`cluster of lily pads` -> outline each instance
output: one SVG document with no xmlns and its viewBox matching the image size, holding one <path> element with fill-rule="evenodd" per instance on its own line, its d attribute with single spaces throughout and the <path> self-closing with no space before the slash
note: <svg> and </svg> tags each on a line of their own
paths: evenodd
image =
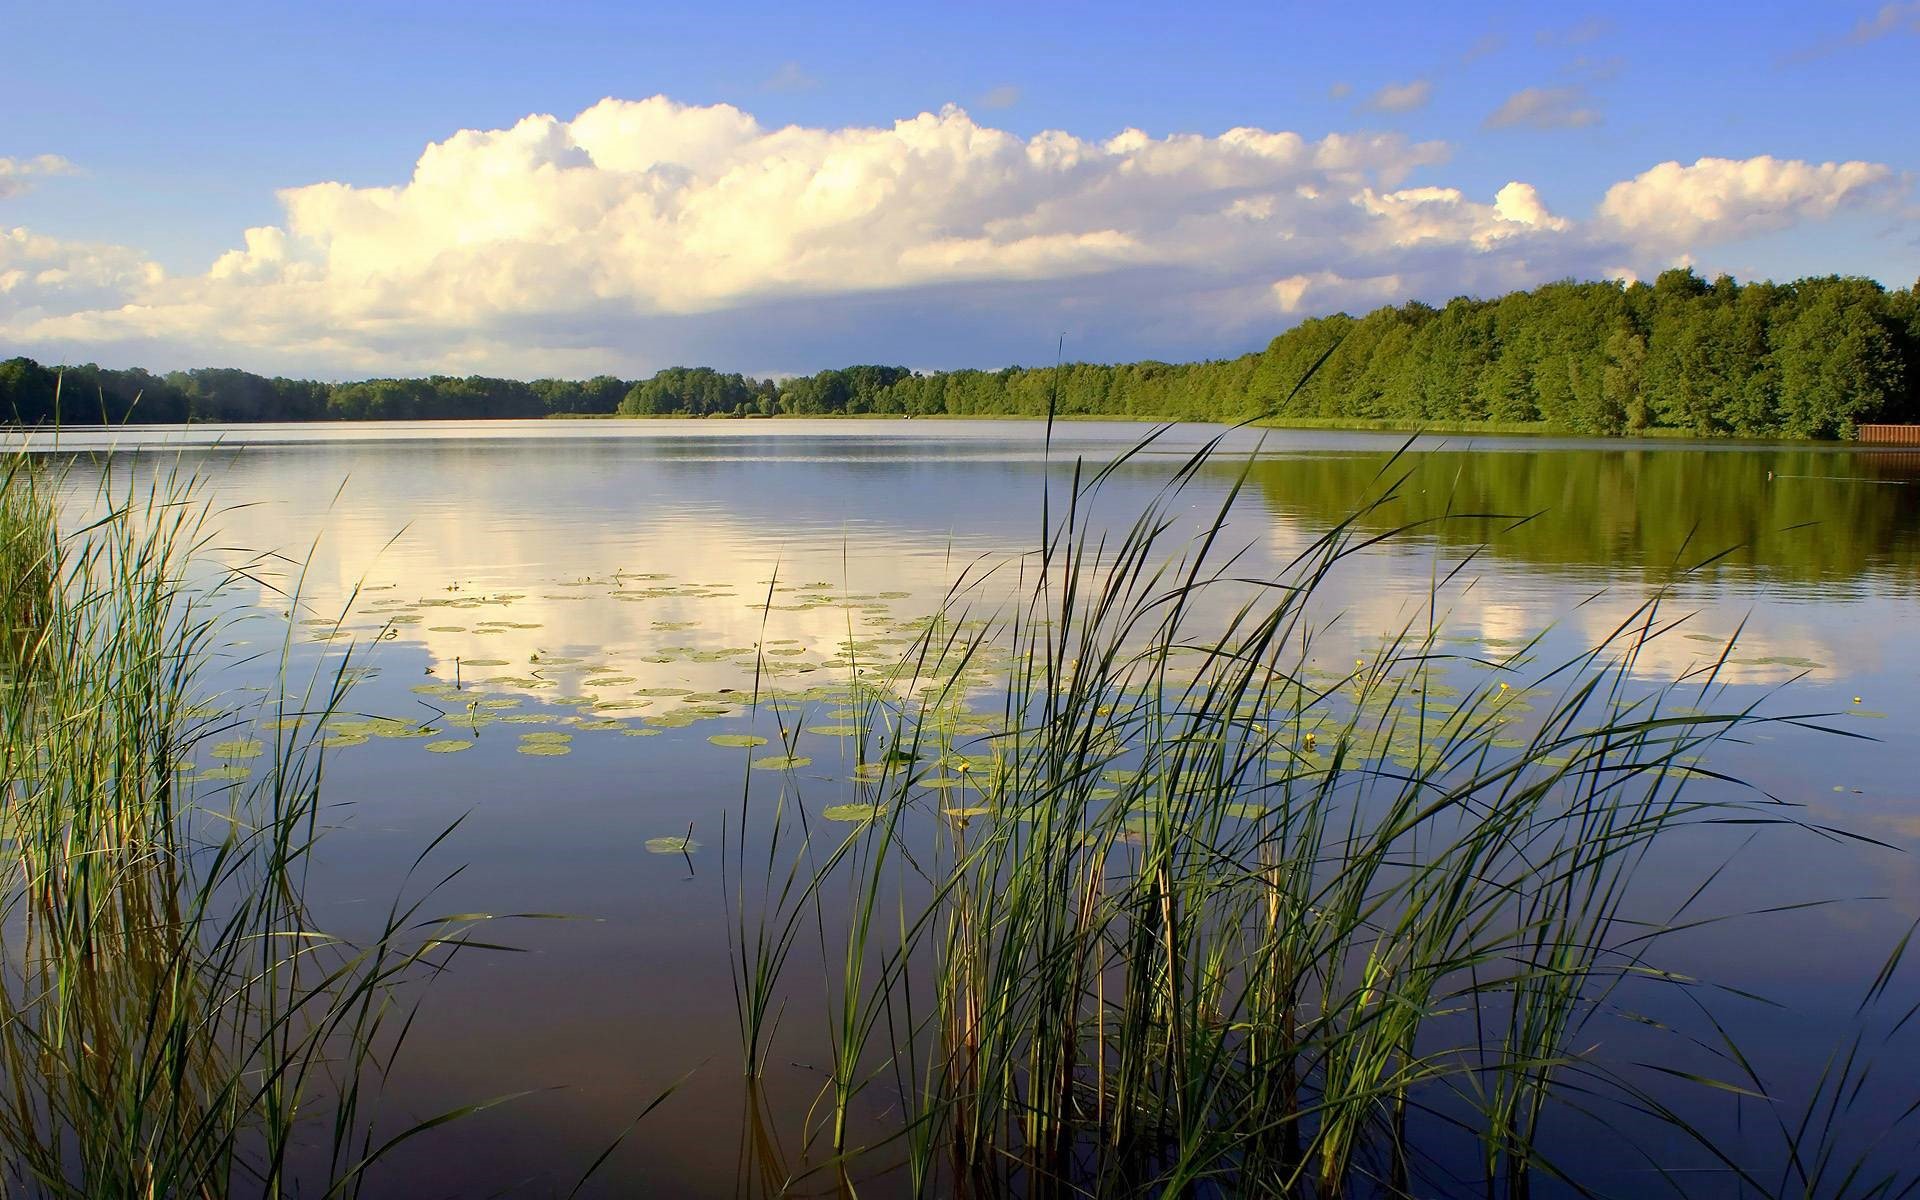
<svg viewBox="0 0 1920 1200">
<path fill-rule="evenodd" d="M 632 649 L 533 653 L 523 662 L 501 657 L 467 657 L 410 690 L 426 713 L 412 718 L 339 712 L 325 718 L 320 745 L 335 751 L 378 741 L 416 741 L 425 752 L 446 755 L 472 750 L 498 725 L 520 756 L 565 758 L 584 734 L 647 737 L 716 722 L 749 722 L 703 739 L 713 748 L 747 751 L 753 771 L 790 772 L 808 768 L 831 738 L 848 794 L 818 809 L 827 820 L 859 822 L 886 811 L 878 792 L 942 795 L 941 814 L 960 822 L 1002 815 L 1008 780 L 996 745 L 1022 717 L 1002 711 L 1014 653 L 994 636 L 989 621 L 893 614 L 903 590 L 837 595 L 829 582 L 773 584 L 752 606 L 776 624 L 775 614 L 833 608 L 846 613 L 848 634 L 828 646 L 815 647 L 795 637 L 766 636 L 749 644 L 705 644 L 689 638 L 699 621 L 654 619 L 642 644 Z M 1474 735 L 1495 750 L 1521 750 L 1532 735 L 1527 719 L 1549 688 L 1508 684 L 1533 661 L 1534 641 L 1450 632 L 1436 638 L 1436 653 L 1411 663 L 1384 654 L 1337 665 L 1308 662 L 1286 688 L 1233 715 L 1238 727 L 1221 736 L 1264 739 L 1273 780 L 1311 780 L 1336 744 L 1346 759 L 1409 772 L 1421 771 L 1472 722 Z M 439 634 L 500 634 L 542 627 L 499 614 L 454 625 L 454 615 L 488 610 L 509 614 L 529 593 L 509 591 L 403 599 L 379 594 L 347 620 L 304 620 L 317 642 L 348 636 L 389 639 L 414 626 Z M 675 582 L 661 573 L 625 573 L 549 582 L 541 600 L 639 603 L 669 599 L 713 603 L 740 599 L 731 585 Z M 205 767 L 181 766 L 195 780 L 227 784 L 244 780 L 264 747 L 258 738 L 238 738 L 207 746 Z M 1113 746 L 1093 800 L 1136 790 L 1145 764 L 1128 763 L 1125 746 Z M 703 688 L 658 682 L 661 667 L 731 668 L 732 682 Z M 653 839 L 649 850 L 689 854 L 697 844 L 685 837 Z M 1464 670 L 1499 671 L 1504 680 L 1489 690 L 1459 676 Z M 1773 656 L 1741 661 L 1813 670 L 1812 660 Z M 1192 681 L 1202 668 L 1175 668 L 1160 686 Z M 1534 753 L 1533 761 L 1551 768 L 1566 761 L 1553 753 Z M 1717 634 L 1689 633 L 1697 641 L 1724 641 Z M 1115 696 L 1106 710 L 1138 697 Z"/>
</svg>

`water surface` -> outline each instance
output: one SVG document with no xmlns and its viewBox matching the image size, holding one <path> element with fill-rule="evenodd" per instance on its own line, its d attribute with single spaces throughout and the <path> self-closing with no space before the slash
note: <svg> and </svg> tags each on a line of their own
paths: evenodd
<svg viewBox="0 0 1920 1200">
<path fill-rule="evenodd" d="M 470 814 L 439 857 L 471 865 L 437 899 L 441 910 L 564 913 L 573 920 L 517 923 L 500 934 L 528 953 L 466 956 L 434 985 L 388 1103 L 411 1115 L 527 1088 L 555 1088 L 453 1126 L 398 1157 L 375 1189 L 389 1195 L 559 1193 L 656 1092 L 691 1071 L 683 1089 L 643 1123 L 598 1181 L 606 1194 L 739 1194 L 741 1084 L 717 848 L 728 813 L 784 787 L 815 808 L 833 804 L 849 763 L 844 738 L 802 734 L 811 764 L 789 776 L 746 767 L 756 751 L 712 745 L 710 736 L 767 728 L 746 706 L 757 660 L 781 689 L 824 687 L 899 654 L 960 572 L 1013 562 L 1040 541 L 1043 488 L 1133 446 L 1146 427 L 1098 423 L 1027 422 L 480 422 L 164 429 L 63 435 L 76 497 L 102 472 L 193 471 L 220 512 L 221 552 L 235 562 L 279 550 L 234 597 L 234 641 L 208 682 L 234 700 L 271 684 L 288 618 L 307 663 L 354 649 L 368 674 L 349 698 L 356 719 L 392 718 L 434 733 L 398 739 L 350 726 L 327 756 L 326 795 L 337 823 L 313 897 L 327 922 L 371 927 L 415 853 L 452 820 Z M 1649 680 L 1678 676 L 1724 654 L 1729 700 L 1815 714 L 1853 736 L 1778 730 L 1730 750 L 1728 769 L 1794 806 L 1805 821 L 1842 827 L 1882 844 L 1760 832 L 1687 848 L 1672 887 L 1690 890 L 1703 855 L 1729 859 L 1710 906 L 1729 913 L 1830 897 L 1848 902 L 1720 925 L 1669 948 L 1692 972 L 1790 1005 L 1790 1023 L 1754 1006 L 1741 1013 L 1790 1072 L 1817 1069 L 1889 948 L 1920 911 L 1920 818 L 1909 750 L 1920 729 L 1920 454 L 1857 448 L 1436 437 L 1176 428 L 1114 475 L 1101 501 L 1116 522 L 1131 517 L 1202 444 L 1223 442 L 1180 501 L 1196 523 L 1227 502 L 1244 575 L 1267 578 L 1369 497 L 1398 496 L 1361 520 L 1368 534 L 1409 527 L 1342 567 L 1316 602 L 1327 628 L 1315 651 L 1331 666 L 1371 652 L 1383 635 L 1434 621 L 1469 655 L 1541 639 L 1539 663 L 1574 655 L 1656 591 L 1684 624 L 1635 666 Z M 774 1109 L 798 1124 L 818 1085 L 818 952 L 791 971 L 790 1043 L 767 1085 Z M 687 855 L 649 853 L 645 843 L 689 832 L 702 847 Z M 566 754 L 522 752 L 538 732 L 566 734 Z"/>
</svg>

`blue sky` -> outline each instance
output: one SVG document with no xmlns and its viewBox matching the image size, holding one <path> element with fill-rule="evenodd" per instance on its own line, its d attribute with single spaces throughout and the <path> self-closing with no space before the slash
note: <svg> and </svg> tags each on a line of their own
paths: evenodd
<svg viewBox="0 0 1920 1200">
<path fill-rule="evenodd" d="M 437 370 L 630 374 L 686 360 L 763 373 L 807 370 L 859 358 L 937 367 L 1044 360 L 1061 331 L 1085 358 L 1188 357 L 1250 350 L 1301 317 L 1391 301 L 1497 291 L 1564 275 L 1647 274 L 1678 261 L 1750 277 L 1865 273 L 1900 288 L 1919 278 L 1920 3 L 1664 5 L 630 5 L 606 4 L 7 5 L 10 63 L 0 79 L 0 350 L 168 367 L 213 362 L 326 375 Z M 439 185 L 410 187 L 424 150 L 463 131 L 518 131 L 445 152 Z M 604 98 L 637 103 L 659 96 L 675 107 L 608 117 L 592 135 L 574 119 Z M 1222 138 L 1232 129 L 1298 133 L 1301 146 Z M 926 112 L 939 130 L 872 139 Z M 1066 155 L 1033 149 L 1050 130 L 1076 140 Z"/>
</svg>

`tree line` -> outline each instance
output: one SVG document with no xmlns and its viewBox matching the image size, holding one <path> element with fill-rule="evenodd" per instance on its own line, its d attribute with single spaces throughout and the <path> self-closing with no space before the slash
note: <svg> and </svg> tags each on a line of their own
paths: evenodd
<svg viewBox="0 0 1920 1200">
<path fill-rule="evenodd" d="M 1460 297 L 1439 308 L 1419 302 L 1311 319 L 1274 338 L 1262 352 L 1203 362 L 1068 363 L 1053 367 L 918 372 L 900 366 L 860 365 L 777 381 L 699 367 L 671 367 L 646 379 L 532 380 L 441 376 L 331 383 L 206 368 L 163 375 L 86 365 L 54 369 L 22 357 L 0 362 L 0 417 L 23 423 L 220 422 L 544 417 L 564 414 L 713 416 L 882 414 L 971 416 L 1064 414 L 1207 421 L 1301 418 L 1407 423 L 1492 422 L 1627 437 L 1659 429 L 1708 436 L 1843 437 L 1864 421 L 1920 421 L 1920 287 L 1892 292 L 1870 279 L 1835 277 L 1744 284 L 1676 268 L 1649 282 L 1559 282 L 1489 300 Z"/>
</svg>

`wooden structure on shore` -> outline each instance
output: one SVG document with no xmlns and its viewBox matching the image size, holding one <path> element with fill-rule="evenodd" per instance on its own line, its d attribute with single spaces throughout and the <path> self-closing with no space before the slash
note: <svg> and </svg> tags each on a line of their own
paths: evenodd
<svg viewBox="0 0 1920 1200">
<path fill-rule="evenodd" d="M 1864 424 L 1857 427 L 1857 441 L 1864 444 L 1920 446 L 1920 424 Z"/>
</svg>

